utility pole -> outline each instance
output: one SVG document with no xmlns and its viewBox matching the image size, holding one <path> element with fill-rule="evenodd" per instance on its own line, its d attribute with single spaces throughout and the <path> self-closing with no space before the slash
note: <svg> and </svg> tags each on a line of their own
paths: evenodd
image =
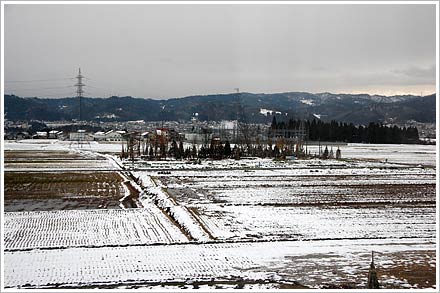
<svg viewBox="0 0 440 293">
<path fill-rule="evenodd" d="M 240 137 L 240 142 L 238 142 L 242 145 L 241 137 L 242 138 L 243 138 L 247 148 L 247 151 L 249 151 L 251 145 L 250 136 L 250 126 L 247 121 L 244 106 L 243 108 L 242 96 L 239 88 L 235 88 L 236 92 L 238 96 L 238 104 L 237 108 L 238 108 L 237 118 L 238 130 Z"/>
<path fill-rule="evenodd" d="M 77 82 L 75 85 L 77 88 L 77 96 L 79 100 L 79 121 L 82 121 L 82 103 L 83 91 L 82 87 L 86 85 L 82 83 L 82 78 L 85 77 L 81 75 L 81 70 L 79 67 L 78 75 L 76 76 L 77 80 Z"/>
</svg>

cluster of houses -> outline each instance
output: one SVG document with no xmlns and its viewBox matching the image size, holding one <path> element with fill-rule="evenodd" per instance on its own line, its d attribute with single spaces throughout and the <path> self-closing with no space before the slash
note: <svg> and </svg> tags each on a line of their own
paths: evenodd
<svg viewBox="0 0 440 293">
<path fill-rule="evenodd" d="M 128 132 L 120 129 L 128 130 L 131 135 L 134 131 L 143 140 L 153 140 L 157 137 L 166 137 L 169 142 L 174 141 L 184 141 L 195 144 L 209 144 L 212 138 L 217 137 L 224 141 L 229 141 L 236 144 L 240 139 L 239 135 L 242 130 L 239 125 L 238 121 L 213 121 L 207 122 L 198 120 L 196 112 L 190 121 L 179 121 L 147 122 L 141 121 L 118 123 L 97 124 L 89 123 L 82 128 L 80 124 L 76 125 L 76 129 L 83 129 L 76 131 L 68 131 L 68 126 L 73 124 L 67 121 L 49 122 L 45 122 L 35 121 L 41 124 L 37 129 L 32 129 L 31 124 L 25 121 L 7 121 L 7 128 L 5 122 L 5 133 L 4 138 L 8 140 L 33 139 L 53 139 L 77 141 L 79 140 L 88 141 L 95 141 L 118 142 L 125 141 L 128 136 Z M 264 125 L 253 125 L 246 128 L 247 132 L 247 137 L 257 138 L 261 141 L 265 140 L 267 127 Z M 84 129 L 90 129 L 91 126 L 93 128 L 110 129 L 114 130 L 93 132 Z M 253 131 L 258 128 L 259 131 Z"/>
<path fill-rule="evenodd" d="M 112 130 L 104 132 L 100 131 L 95 133 L 91 132 L 87 132 L 84 130 L 80 130 L 73 132 L 66 132 L 55 130 L 48 131 L 37 131 L 36 133 L 32 134 L 26 131 L 22 131 L 14 134 L 13 137 L 4 137 L 7 139 L 14 139 L 18 140 L 25 139 L 53 139 L 66 140 L 79 141 L 77 140 L 86 141 L 100 141 L 119 142 L 125 140 L 124 136 L 126 133 L 126 131 L 116 131 Z"/>
<path fill-rule="evenodd" d="M 121 131 L 110 130 L 105 132 L 101 131 L 99 131 L 95 133 L 89 132 L 84 131 L 86 130 L 77 130 L 79 131 L 69 133 L 69 140 L 76 141 L 80 140 L 83 141 L 100 141 L 119 142 L 125 140 L 124 136 L 127 132 L 123 130 Z"/>
<path fill-rule="evenodd" d="M 166 138 L 167 141 L 171 141 L 174 140 L 178 141 L 185 140 L 185 135 L 177 132 L 173 129 L 163 128 L 158 128 L 152 131 L 138 132 L 128 132 L 124 130 L 119 130 L 99 131 L 94 133 L 83 130 L 79 130 L 75 132 L 70 132 L 69 135 L 68 140 L 75 141 L 96 141 L 117 142 L 126 141 L 130 135 L 134 135 L 142 140 L 153 139 L 151 138 L 161 137 Z"/>
<path fill-rule="evenodd" d="M 26 131 L 22 131 L 10 136 L 5 136 L 5 139 L 12 139 L 16 140 L 27 139 L 54 139 L 76 141 L 87 141 L 118 142 L 125 141 L 127 138 L 128 132 L 124 130 L 114 130 L 93 132 L 89 132 L 85 130 L 79 130 L 71 132 L 66 132 L 55 130 L 48 131 L 38 131 L 34 134 L 30 134 Z M 137 136 L 140 136 L 141 139 L 146 139 L 154 137 L 166 137 L 168 141 L 176 140 L 177 141 L 201 141 L 206 139 L 206 135 L 200 135 L 196 137 L 192 134 L 186 134 L 180 133 L 173 129 L 163 128 L 158 128 L 151 131 L 137 132 Z M 211 139 L 212 134 L 207 138 Z"/>
<path fill-rule="evenodd" d="M 65 135 L 63 131 L 52 130 L 50 131 L 37 131 L 36 133 L 32 134 L 31 134 L 27 131 L 22 131 L 15 133 L 9 134 L 5 134 L 5 139 L 13 139 L 17 140 L 26 139 L 64 139 Z"/>
</svg>

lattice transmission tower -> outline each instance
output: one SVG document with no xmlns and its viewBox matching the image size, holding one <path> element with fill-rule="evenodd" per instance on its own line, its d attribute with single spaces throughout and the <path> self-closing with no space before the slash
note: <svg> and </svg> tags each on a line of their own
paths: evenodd
<svg viewBox="0 0 440 293">
<path fill-rule="evenodd" d="M 76 92 L 79 100 L 79 121 L 82 121 L 82 102 L 83 92 L 84 94 L 83 87 L 86 85 L 82 83 L 82 79 L 85 77 L 82 75 L 81 74 L 81 70 L 79 67 L 78 75 L 76 76 L 77 80 L 77 82 L 74 86 L 78 87 Z"/>
</svg>

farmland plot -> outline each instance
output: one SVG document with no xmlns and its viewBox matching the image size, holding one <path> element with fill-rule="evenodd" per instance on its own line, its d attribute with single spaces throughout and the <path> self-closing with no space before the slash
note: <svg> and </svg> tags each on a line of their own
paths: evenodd
<svg viewBox="0 0 440 293">
<path fill-rule="evenodd" d="M 102 142 L 90 141 L 84 141 L 80 142 L 76 141 L 66 141 L 54 139 L 27 139 L 18 141 L 5 140 L 5 151 L 29 151 L 42 152 L 46 151 L 48 152 L 67 151 L 71 152 L 80 151 L 87 151 L 91 153 L 96 153 L 101 151 L 106 152 L 111 152 L 116 153 L 121 151 L 121 143 Z"/>
<path fill-rule="evenodd" d="M 53 287 L 55 283 L 62 288 L 90 286 L 105 288 L 140 286 L 158 286 L 172 284 L 212 284 L 229 282 L 236 283 L 251 283 L 272 284 L 272 288 L 299 283 L 312 288 L 324 288 L 328 286 L 349 286 L 353 288 L 365 288 L 366 284 L 371 251 L 376 251 L 375 261 L 383 288 L 408 288 L 435 287 L 435 277 L 432 270 L 435 266 L 435 243 L 425 239 L 408 239 L 403 242 L 399 240 L 305 241 L 232 243 L 194 244 L 159 246 L 141 246 L 86 248 L 74 248 L 50 250 L 12 251 L 5 252 L 5 287 L 27 287 L 36 288 Z M 407 279 L 402 280 L 402 275 L 398 274 L 399 268 L 404 272 L 406 268 L 412 271 L 419 270 L 421 274 L 406 274 Z"/>
<path fill-rule="evenodd" d="M 66 151 L 71 142 L 64 143 L 61 141 L 53 139 L 25 139 L 27 140 L 16 141 L 8 140 L 10 141 L 5 140 L 5 151 Z"/>
<path fill-rule="evenodd" d="M 84 171 L 99 170 L 114 170 L 114 167 L 111 163 L 104 159 L 87 159 L 65 160 L 59 159 L 61 160 L 56 160 L 14 161 L 5 161 L 5 172 L 12 171 L 18 172 L 35 171 L 47 171 L 51 172 L 56 171 L 69 171 L 80 170 Z"/>
<path fill-rule="evenodd" d="M 214 204 L 210 205 L 202 205 L 192 208 L 199 217 L 201 221 L 216 239 L 236 239 L 285 240 L 336 239 L 381 238 L 415 238 L 420 237 L 424 238 L 435 237 L 435 207 L 424 205 L 413 207 L 409 206 L 403 207 L 389 207 L 385 208 L 369 207 L 298 207 L 293 206 L 285 207 L 263 206 L 224 206 Z"/>
<path fill-rule="evenodd" d="M 435 198 L 435 174 L 430 175 L 404 176 L 405 181 L 399 184 L 392 178 L 359 178 L 351 179 L 346 176 L 342 177 L 327 176 L 294 178 L 290 177 L 272 178 L 268 177 L 222 178 L 223 179 L 179 177 L 176 181 L 176 178 L 161 178 L 162 182 L 167 182 L 168 192 L 180 201 L 188 204 L 207 203 L 211 201 L 228 205 L 305 205 L 334 204 L 359 204 L 432 202 Z"/>
<path fill-rule="evenodd" d="M 176 226 L 171 223 L 161 211 L 154 206 L 147 206 L 141 209 L 113 210 L 78 210 L 4 213 L 5 239 L 5 250 L 18 250 L 38 248 L 84 247 L 104 246 L 135 245 L 159 243 L 167 243 L 184 242 L 188 240 Z"/>
<path fill-rule="evenodd" d="M 5 172 L 5 186 L 4 190 L 5 200 L 5 211 L 18 211 L 78 209 L 95 209 L 99 207 L 106 208 L 119 208 L 119 199 L 124 196 L 124 192 L 122 184 L 122 177 L 115 172 L 38 172 Z"/>
<path fill-rule="evenodd" d="M 349 144 L 340 146 L 343 158 L 376 160 L 377 161 L 417 165 L 419 164 L 429 166 L 436 166 L 436 145 L 418 145 L 396 144 L 367 144 L 351 143 Z M 312 153 L 318 153 L 319 146 L 308 146 L 309 151 Z M 333 147 L 333 151 L 335 152 L 337 147 Z M 321 146 L 323 152 L 325 146 Z"/>
<path fill-rule="evenodd" d="M 105 157 L 95 153 L 68 149 L 59 142 L 40 141 L 36 140 L 28 143 L 22 142 L 5 142 L 5 211 L 9 212 L 16 211 L 30 211 L 47 210 L 113 208 L 119 208 L 119 199 L 124 196 L 121 176 L 115 172 L 110 172 L 116 168 L 113 163 Z"/>
<path fill-rule="evenodd" d="M 38 150 L 39 151 L 33 150 L 5 150 L 5 160 L 11 162 L 15 161 L 16 162 L 26 161 L 41 160 L 58 160 L 60 159 L 65 160 L 80 159 L 84 157 L 80 154 L 72 151 L 64 151 L 60 150 L 56 151 Z M 10 144 L 6 144 L 7 147 Z M 93 157 L 96 158 L 96 156 Z"/>
<path fill-rule="evenodd" d="M 55 148 L 55 150 L 39 149 L 31 149 L 39 144 L 30 144 L 29 148 L 21 149 L 14 149 L 14 143 L 10 143 L 5 143 L 5 171 L 25 172 L 30 171 L 54 171 L 77 170 L 107 170 L 114 169 L 114 166 L 104 157 L 98 154 L 86 151 L 59 147 Z"/>
<path fill-rule="evenodd" d="M 300 160 L 293 160 L 279 161 L 268 158 L 245 158 L 238 160 L 231 159 L 215 160 L 203 160 L 199 163 L 193 162 L 183 161 L 172 159 L 160 161 L 155 161 L 135 160 L 134 162 L 128 161 L 123 161 L 128 168 L 144 171 L 163 171 L 163 170 L 180 172 L 189 171 L 199 171 L 202 175 L 204 171 L 230 171 L 232 175 L 235 170 L 247 171 L 251 172 L 256 169 L 270 171 L 272 170 L 295 169 L 299 171 L 303 169 L 309 170 L 315 168 L 324 168 L 324 169 L 353 167 L 362 168 L 389 168 L 406 167 L 406 164 L 391 163 L 375 160 L 362 161 L 347 159 L 349 160 L 322 160 L 318 159 Z"/>
<path fill-rule="evenodd" d="M 5 213 L 5 286 L 40 288 L 51 287 L 80 288 L 155 288 L 181 286 L 189 288 L 199 281 L 201 288 L 223 285 L 233 288 L 242 283 L 246 289 L 252 284 L 260 288 L 297 288 L 303 285 L 314 288 L 348 287 L 365 289 L 371 251 L 376 251 L 375 260 L 382 288 L 435 288 L 435 169 L 407 167 L 404 162 L 312 160 L 279 162 L 267 159 L 204 161 L 199 165 L 180 161 L 137 162 L 126 164 L 127 170 L 120 173 L 133 176 L 130 184 L 122 185 L 113 170 L 119 169 L 120 160 L 93 153 L 99 150 L 99 144 L 91 144 L 89 149 L 78 149 L 64 142 L 43 142 L 32 145 L 13 143 L 7 159 L 12 176 L 7 181 L 8 197 L 24 196 L 44 210 L 45 199 L 58 206 L 58 196 L 75 198 L 76 193 L 95 202 L 112 190 L 122 196 L 121 186 L 127 191 L 129 186 L 137 190 L 144 208 L 103 210 L 67 210 Z M 85 189 L 78 188 L 81 184 L 83 178 L 87 183 Z M 32 159 L 28 163 L 22 157 L 27 155 Z M 45 185 L 50 176 L 52 187 Z M 134 167 L 146 169 L 128 171 Z M 144 186 L 142 191 L 135 182 Z M 164 174 L 165 169 L 172 172 Z"/>
<path fill-rule="evenodd" d="M 229 171 L 214 170 L 210 172 L 188 171 L 173 171 L 171 175 L 159 175 L 158 179 L 172 198 L 182 205 L 187 207 L 215 239 L 251 239 L 270 240 L 301 239 L 331 239 L 435 237 L 435 169 L 409 168 L 388 169 L 376 168 L 348 168 L 319 170 L 318 175 L 313 168 L 309 170 L 299 169 L 237 171 L 233 174 Z M 142 178 L 154 173 L 138 172 L 137 177 Z"/>
</svg>

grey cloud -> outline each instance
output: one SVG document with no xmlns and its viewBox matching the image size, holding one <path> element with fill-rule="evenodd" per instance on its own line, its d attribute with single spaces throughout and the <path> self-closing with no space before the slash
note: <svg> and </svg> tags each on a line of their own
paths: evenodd
<svg viewBox="0 0 440 293">
<path fill-rule="evenodd" d="M 160 98 L 176 97 L 188 95 L 231 92 L 237 87 L 249 92 L 269 92 L 299 90 L 319 92 L 367 90 L 371 92 L 409 90 L 411 86 L 435 88 L 435 5 L 347 5 L 97 5 L 21 5 L 7 4 L 5 14 L 5 80 L 29 80 L 74 77 L 78 67 L 82 67 L 84 75 L 91 78 L 85 90 L 92 96 L 115 94 Z M 41 95 L 49 93 L 42 90 L 26 91 L 19 88 L 29 88 L 28 84 L 6 84 L 5 89 L 19 95 Z M 53 82 L 53 86 L 70 85 L 74 83 Z M 54 97 L 59 96 L 61 91 L 54 90 L 49 92 Z M 73 94 L 74 88 L 65 89 Z"/>
<path fill-rule="evenodd" d="M 400 75 L 406 76 L 412 78 L 417 78 L 421 80 L 425 80 L 425 81 L 430 83 L 435 82 L 435 78 L 436 66 L 432 65 L 428 67 L 424 67 L 412 66 L 402 69 L 394 70 L 393 73 Z"/>
</svg>

